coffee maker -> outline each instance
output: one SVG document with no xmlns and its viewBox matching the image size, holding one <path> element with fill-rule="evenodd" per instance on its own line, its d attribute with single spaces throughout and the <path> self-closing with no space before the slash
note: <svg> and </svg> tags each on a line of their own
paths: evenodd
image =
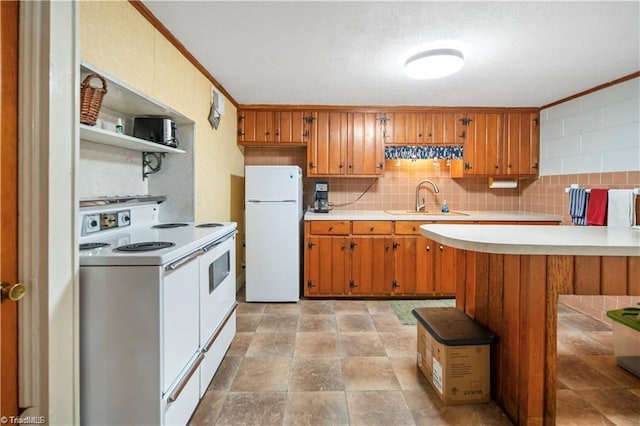
<svg viewBox="0 0 640 426">
<path fill-rule="evenodd" d="M 314 200 L 314 212 L 321 213 L 328 213 L 330 209 L 328 199 L 328 182 L 324 181 L 315 181 Z"/>
</svg>

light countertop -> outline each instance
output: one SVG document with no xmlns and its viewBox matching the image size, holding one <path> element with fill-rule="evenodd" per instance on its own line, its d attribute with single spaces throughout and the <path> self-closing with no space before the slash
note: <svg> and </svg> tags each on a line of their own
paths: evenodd
<svg viewBox="0 0 640 426">
<path fill-rule="evenodd" d="M 333 210 L 327 213 L 315 213 L 312 211 L 307 211 L 304 216 L 305 221 L 331 220 L 368 221 L 380 220 L 385 221 L 464 221 L 466 222 L 473 221 L 555 221 L 559 222 L 563 219 L 559 216 L 548 215 L 537 213 L 515 212 L 479 211 L 463 211 L 464 215 L 435 212 L 432 214 L 426 214 L 422 213 L 410 214 L 403 211 L 402 214 L 392 213 L 382 210 L 360 210 L 356 211 L 342 210 Z"/>
<path fill-rule="evenodd" d="M 478 252 L 506 254 L 543 255 L 579 255 L 610 256 L 640 256 L 640 230 L 636 228 L 618 227 L 535 225 L 471 225 L 428 224 L 420 226 L 421 235 L 451 247 Z"/>
</svg>

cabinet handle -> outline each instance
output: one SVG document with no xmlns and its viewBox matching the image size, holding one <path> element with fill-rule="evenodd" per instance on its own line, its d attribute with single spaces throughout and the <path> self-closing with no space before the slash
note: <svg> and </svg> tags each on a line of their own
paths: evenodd
<svg viewBox="0 0 640 426">
<path fill-rule="evenodd" d="M 329 227 L 328 230 L 328 232 L 331 232 L 333 229 L 333 227 Z"/>
<path fill-rule="evenodd" d="M 374 226 L 371 226 L 370 228 L 370 232 L 373 232 L 374 230 Z"/>
<path fill-rule="evenodd" d="M 499 165 L 495 165 L 495 169 L 499 169 Z"/>
<path fill-rule="evenodd" d="M 463 139 L 466 138 L 466 131 L 462 131 L 462 133 L 458 136 Z"/>
<path fill-rule="evenodd" d="M 443 251 L 444 249 L 444 248 L 441 244 L 439 247 L 440 251 Z"/>
<path fill-rule="evenodd" d="M 377 166 L 376 167 L 376 168 L 381 169 L 383 169 L 384 165 L 383 162 L 379 162 Z"/>
<path fill-rule="evenodd" d="M 266 134 L 265 135 L 267 136 L 271 133 L 268 131 L 264 133 Z"/>
<path fill-rule="evenodd" d="M 423 136 L 422 133 L 419 133 L 418 136 L 420 138 Z"/>
<path fill-rule="evenodd" d="M 349 164 L 348 168 L 351 169 L 353 168 L 353 165 L 351 164 Z"/>
<path fill-rule="evenodd" d="M 339 166 L 340 169 L 344 168 L 344 166 L 345 165 L 341 164 Z"/>
<path fill-rule="evenodd" d="M 430 245 L 426 246 L 426 251 L 429 252 L 430 250 L 430 246 L 428 246 Z"/>
<path fill-rule="evenodd" d="M 304 131 L 302 136 L 306 138 L 307 137 L 309 137 L 309 132 L 310 134 L 309 130 L 306 130 Z"/>
<path fill-rule="evenodd" d="M 512 166 L 511 164 L 507 164 L 509 165 L 507 166 L 509 169 L 513 167 Z"/>
</svg>

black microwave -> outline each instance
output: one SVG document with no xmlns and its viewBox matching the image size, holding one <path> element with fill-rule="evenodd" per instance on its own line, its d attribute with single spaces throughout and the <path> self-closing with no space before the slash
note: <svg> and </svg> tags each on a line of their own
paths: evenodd
<svg viewBox="0 0 640 426">
<path fill-rule="evenodd" d="M 164 145 L 174 147 L 178 147 L 178 141 L 176 137 L 176 126 L 174 121 L 167 117 L 148 116 L 146 117 L 134 117 L 133 136 L 134 137 L 142 139 Z"/>
</svg>

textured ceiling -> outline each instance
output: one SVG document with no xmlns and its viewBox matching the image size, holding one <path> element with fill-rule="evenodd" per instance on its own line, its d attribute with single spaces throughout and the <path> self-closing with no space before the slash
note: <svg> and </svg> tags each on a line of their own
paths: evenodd
<svg viewBox="0 0 640 426">
<path fill-rule="evenodd" d="M 640 70 L 640 1 L 543 2 L 406 2 L 314 1 L 310 2 L 174 1 L 145 0 L 144 4 L 198 60 L 240 104 L 491 106 L 541 106 Z M 449 40 L 464 47 L 466 59 L 464 68 L 455 75 L 436 80 L 411 80 L 402 73 L 403 60 L 413 47 Z"/>
</svg>

